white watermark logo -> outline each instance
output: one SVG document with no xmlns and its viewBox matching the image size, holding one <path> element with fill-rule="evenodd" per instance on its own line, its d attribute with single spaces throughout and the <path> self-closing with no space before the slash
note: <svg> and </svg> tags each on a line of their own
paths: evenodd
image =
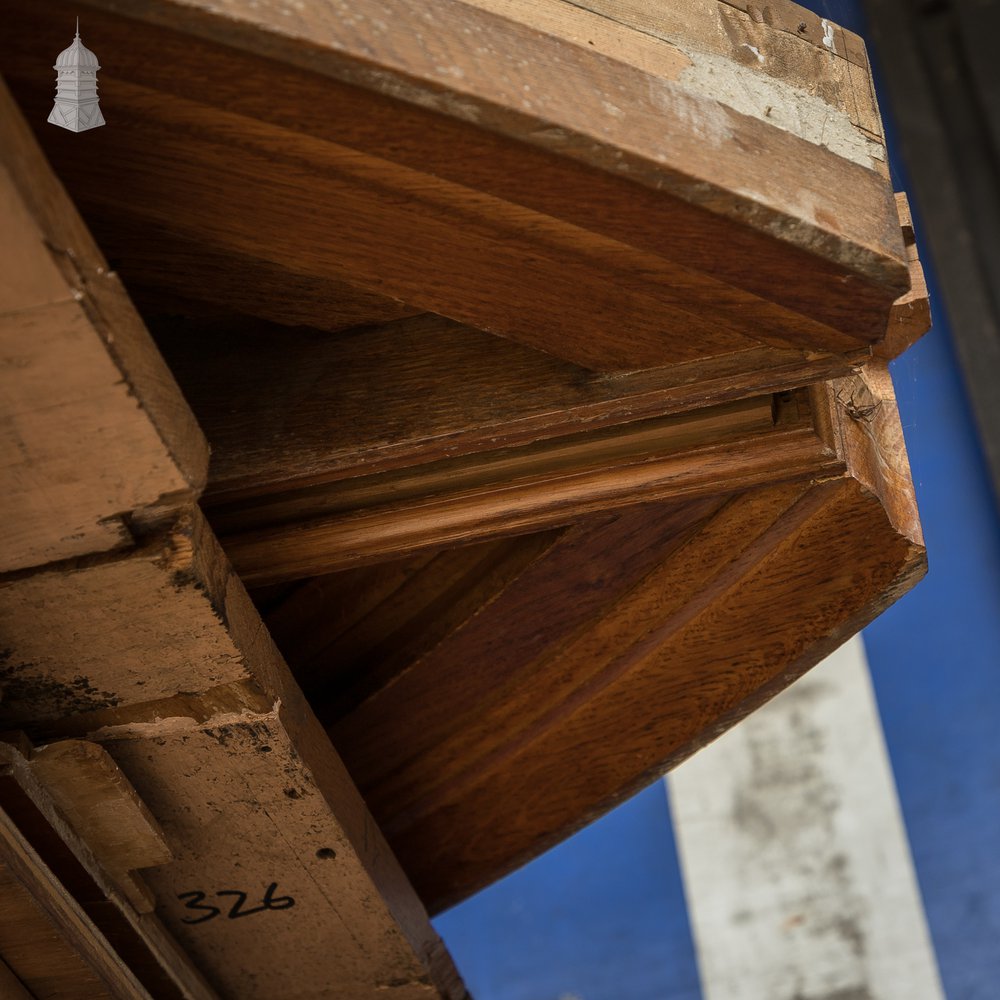
<svg viewBox="0 0 1000 1000">
<path fill-rule="evenodd" d="M 58 55 L 54 67 L 57 74 L 57 90 L 53 108 L 48 118 L 48 122 L 76 132 L 92 129 L 105 124 L 97 93 L 97 73 L 100 68 L 97 55 L 83 45 L 79 32 L 79 21 L 77 17 L 76 34 L 72 44 Z"/>
</svg>

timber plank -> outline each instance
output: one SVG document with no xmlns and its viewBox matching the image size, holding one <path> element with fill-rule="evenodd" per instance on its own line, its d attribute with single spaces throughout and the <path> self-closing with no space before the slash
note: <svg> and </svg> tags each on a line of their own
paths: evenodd
<svg viewBox="0 0 1000 1000">
<path fill-rule="evenodd" d="M 7 668 L 8 691 L 19 684 L 19 696 L 0 707 L 4 727 L 20 722 L 37 737 L 54 732 L 95 740 L 107 749 L 161 826 L 173 859 L 145 872 L 161 920 L 225 996 L 374 997 L 392 983 L 401 997 L 464 996 L 464 990 L 422 909 L 232 571 L 195 508 L 136 551 L 8 577 L 0 584 L 0 607 L 14 628 Z M 247 920 L 226 918 L 234 898 L 223 897 L 212 926 L 197 919 L 212 911 L 189 906 L 198 891 L 211 899 L 219 891 L 247 892 Z M 102 613 L 85 638 L 91 661 L 81 661 L 83 623 L 97 610 Z M 272 882 L 275 906 L 258 911 Z M 296 901 L 286 907 L 279 899 L 287 894 Z"/>
<path fill-rule="evenodd" d="M 586 0 L 570 3 L 565 0 L 464 0 L 472 5 L 504 16 L 669 79 L 678 79 L 684 86 L 754 116 L 851 157 L 867 156 L 872 167 L 888 176 L 887 156 L 877 146 L 884 143 L 867 60 L 851 62 L 856 53 L 847 43 L 842 28 L 793 3 L 770 5 L 766 13 L 754 4 L 688 2 L 656 5 L 626 0 Z M 843 129 L 835 137 L 829 132 L 831 108 L 858 130 Z"/>
<path fill-rule="evenodd" d="M 244 254 L 265 251 L 275 263 L 291 264 L 292 244 L 277 230 L 267 236 L 272 199 L 291 197 L 286 184 L 314 160 L 324 168 L 310 173 L 310 183 L 331 193 L 310 203 L 317 219 L 303 218 L 302 205 L 287 200 L 285 214 L 306 227 L 295 244 L 294 270 L 367 285 L 380 293 L 571 356 L 596 368 L 636 368 L 683 358 L 683 340 L 670 334 L 670 310 L 687 301 L 686 323 L 699 325 L 700 303 L 713 302 L 737 328 L 753 315 L 757 337 L 835 350 L 861 347 L 881 337 L 889 305 L 906 287 L 886 183 L 872 171 L 754 119 L 770 142 L 799 146 L 774 152 L 779 162 L 803 165 L 797 183 L 775 185 L 774 198 L 785 197 L 804 177 L 816 185 L 814 219 L 834 220 L 842 235 L 806 240 L 808 249 L 789 246 L 805 231 L 788 220 L 802 209 L 788 205 L 780 227 L 759 217 L 767 197 L 757 191 L 754 212 L 733 209 L 741 222 L 725 222 L 721 195 L 705 210 L 674 196 L 664 177 L 646 187 L 633 164 L 627 181 L 592 166 L 570 165 L 571 143 L 560 145 L 560 155 L 505 144 L 484 128 L 474 129 L 356 88 L 341 93 L 329 78 L 314 101 L 300 96 L 316 81 L 287 67 L 260 102 L 233 81 L 274 72 L 274 67 L 228 49 L 202 48 L 188 36 L 157 33 L 156 50 L 196 59 L 212 85 L 183 91 L 185 73 L 156 77 L 158 61 L 141 57 L 134 23 L 128 28 L 129 80 L 105 78 L 130 126 L 92 139 L 124 169 L 118 181 L 137 179 L 112 198 L 90 163 L 69 156 L 64 137 L 42 134 L 81 203 L 95 216 L 125 213 L 118 226 L 195 226 L 187 234 Z M 545 269 L 554 244 L 577 247 L 574 266 L 596 255 L 603 264 L 574 286 L 576 294 L 593 295 L 594 319 L 545 309 L 547 298 L 568 279 Z M 175 205 L 171 176 L 158 176 L 173 158 L 164 125 L 171 119 L 183 151 L 177 151 L 187 184 L 204 197 L 180 218 L 156 205 L 155 191 Z M 212 216 L 230 199 L 253 199 L 257 217 L 256 243 L 219 229 Z M 617 314 L 630 316 L 611 344 L 598 291 L 608 265 L 618 268 Z M 532 286 L 539 317 L 516 312 L 516 300 L 495 301 L 514 280 L 513 259 L 520 261 L 518 292 Z M 847 215 L 864 218 L 870 230 L 833 264 L 817 258 L 847 238 Z M 286 182 L 254 195 L 254 177 L 271 170 L 284 149 Z M 36 106 L 42 99 L 22 62 L 12 67 L 24 100 Z M 151 163 L 139 134 L 155 120 L 163 163 Z M 470 243 L 473 217 L 505 233 L 501 241 Z M 325 239 L 355 238 L 340 254 L 318 242 L 309 230 L 326 216 Z M 392 219 L 371 184 L 400 186 Z M 236 128 L 240 159 L 208 142 Z M 110 39 L 127 35 L 120 22 L 94 13 L 96 25 Z M 382 237 L 382 267 L 376 271 L 362 240 Z M 458 213 L 466 224 L 443 242 L 442 217 Z M 510 242 L 513 224 L 533 228 L 532 246 Z M 656 296 L 666 311 L 656 327 L 642 296 Z M 624 92 L 645 100 L 651 80 L 644 75 Z M 560 59 L 597 58 L 592 52 L 557 46 Z M 53 31 L 51 20 L 33 25 L 29 46 Z M 671 278 L 632 290 L 653 267 Z M 240 178 L 229 190 L 211 184 L 212 172 Z M 656 136 L 662 136 L 670 102 L 656 109 Z M 463 246 L 462 267 L 450 266 L 446 247 Z M 304 120 L 320 104 L 341 119 Z M 732 190 L 747 191 L 746 169 L 733 176 Z M 424 244 L 419 276 L 408 249 Z M 695 144 L 676 153 L 704 159 L 706 151 Z M 614 75 L 631 68 L 610 60 L 601 72 Z M 846 182 L 851 196 L 822 207 Z M 776 280 L 777 260 L 797 281 Z M 521 29 L 508 19 L 494 19 L 503 31 Z M 345 142 L 353 145 L 354 159 L 337 152 Z M 883 263 L 867 267 L 872 246 Z M 567 327 L 589 332 L 583 345 Z M 351 211 L 337 215 L 333 194 Z M 712 112 L 687 107 L 683 93 L 684 115 Z M 448 271 L 448 279 L 430 277 L 438 267 Z M 707 349 L 721 334 L 705 332 Z M 697 192 L 707 190 L 700 166 Z M 704 169 L 714 169 L 721 157 L 710 157 Z M 463 8 L 470 17 L 494 15 Z M 684 130 L 678 122 L 677 142 L 683 146 Z M 673 306 L 662 297 L 675 287 Z M 222 106 L 203 104 L 208 93 Z M 608 94 L 626 86 L 616 79 Z"/>
<path fill-rule="evenodd" d="M 0 459 L 7 480 L 0 508 L 0 570 L 9 570 L 121 547 L 132 541 L 125 519 L 146 509 L 188 503 L 205 483 L 208 447 L 170 374 L 115 276 L 111 274 L 61 186 L 56 182 L 10 96 L 0 82 L 0 207 L 3 211 L 3 278 L 0 282 L 0 343 L 5 361 L 0 368 L 0 385 L 7 401 Z"/>
<path fill-rule="evenodd" d="M 99 858 L 102 866 L 138 912 L 151 912 L 152 906 L 145 885 L 132 874 L 137 870 L 168 863 L 172 855 L 154 818 L 120 770 L 99 746 L 82 740 L 65 740 L 43 747 L 32 755 L 31 768 L 77 834 Z"/>
<path fill-rule="evenodd" d="M 895 197 L 908 258 L 910 274 L 910 291 L 895 301 L 891 311 L 885 339 L 873 349 L 874 356 L 886 360 L 892 360 L 913 344 L 931 328 L 931 311 L 927 287 L 916 244 L 916 239 L 910 207 L 905 193 L 899 191 Z"/>
<path fill-rule="evenodd" d="M 345 714 L 328 699 L 317 699 L 317 708 L 336 742 L 350 748 L 350 767 L 357 780 L 372 790 L 406 767 L 408 758 L 419 757 L 452 740 L 490 703 L 497 691 L 532 687 L 531 665 L 552 643 L 564 642 L 596 618 L 721 505 L 719 498 L 669 504 L 645 505 L 585 518 L 567 530 L 506 588 L 434 647 L 408 663 L 395 679 Z M 397 718 L 394 739 L 373 741 L 369 738 L 380 729 L 380 718 Z M 297 640 L 289 636 L 289 658 L 297 669 L 301 660 Z M 337 661 L 338 652 L 335 641 L 326 653 L 328 672 Z M 405 705 L 421 705 L 420 713 L 402 711 Z M 434 689 L 448 692 L 447 698 L 431 696 Z"/>
</svg>

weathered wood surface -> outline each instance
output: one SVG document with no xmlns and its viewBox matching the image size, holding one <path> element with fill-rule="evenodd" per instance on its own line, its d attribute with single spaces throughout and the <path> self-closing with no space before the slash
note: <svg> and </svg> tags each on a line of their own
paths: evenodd
<svg viewBox="0 0 1000 1000">
<path fill-rule="evenodd" d="M 875 367 L 814 391 L 809 419 L 815 452 L 835 459 L 821 474 L 786 483 L 598 514 L 523 548 L 512 574 L 493 570 L 511 558 L 491 543 L 479 547 L 464 563 L 412 560 L 318 579 L 281 594 L 264 592 L 265 614 L 363 793 L 425 901 L 435 909 L 455 901 L 549 846 L 685 757 L 799 675 L 913 585 L 926 565 L 888 373 Z M 454 594 L 472 592 L 478 600 L 458 609 Z M 441 608 L 458 610 L 440 628 Z"/>
<path fill-rule="evenodd" d="M 631 370 L 733 354 L 766 343 L 778 347 L 840 352 L 863 349 L 883 336 L 890 306 L 908 287 L 906 263 L 887 181 L 879 172 L 769 122 L 764 106 L 754 118 L 665 78 L 477 7 L 445 0 L 432 12 L 395 4 L 380 29 L 375 3 L 340 14 L 324 5 L 281 18 L 270 4 L 216 11 L 172 2 L 128 6 L 129 19 L 93 11 L 90 30 L 117 51 L 116 70 L 102 74 L 102 95 L 115 105 L 122 128 L 100 130 L 88 138 L 93 155 L 80 158 L 56 129 L 42 130 L 43 143 L 112 255 L 153 231 L 236 258 L 255 257 L 298 282 L 322 279 L 357 287 L 480 327 L 598 370 Z M 12 9 L 9 28 L 16 42 L 8 70 L 33 121 L 49 94 L 31 68 L 57 38 L 57 16 Z M 843 113 L 820 100 L 829 130 Z M 435 16 L 433 33 L 417 27 L 424 16 Z M 116 163 L 114 185 L 98 164 Z M 844 128 L 879 150 L 845 118 Z M 150 270 L 138 265 L 135 278 L 150 281 Z M 200 39 L 224 34 L 228 47 Z M 435 66 L 455 69 L 446 81 Z M 830 61 L 853 65 L 830 51 Z"/>
<path fill-rule="evenodd" d="M 5 971 L 0 976 L 0 986 L 11 1000 L 64 997 L 68 1000 L 150 1000 L 149 995 L 136 981 L 108 943 L 66 893 L 10 822 L 6 814 L 0 809 L 0 963 Z M 15 988 L 8 991 L 7 979 L 14 980 Z"/>
<path fill-rule="evenodd" d="M 22 767 L 24 782 L 48 783 L 55 824 L 88 856 L 86 901 L 100 909 L 114 905 L 120 934 L 138 936 L 169 963 L 172 933 L 222 996 L 362 999 L 389 991 L 401 998 L 463 997 L 465 990 L 415 895 L 195 505 L 207 455 L 205 442 L 142 323 L 106 269 L 10 100 L 5 98 L 3 163 L 32 184 L 3 188 L 18 228 L 0 232 L 2 250 L 25 265 L 11 279 L 10 374 L 13 393 L 4 396 L 3 421 L 17 431 L 20 496 L 5 517 L 3 532 L 26 544 L 19 568 L 0 574 L 0 635 L 2 639 L 0 730 L 20 726 L 38 741 L 74 737 L 88 742 L 52 745 Z M 65 534 L 66 515 L 109 507 L 127 526 L 111 552 L 100 534 L 74 539 L 75 547 L 51 552 L 38 544 L 36 526 Z M 119 985 L 133 975 L 120 935 L 86 952 L 113 996 L 147 996 Z M 209 997 L 209 987 L 177 972 L 173 990 L 149 989 L 155 996 Z M 46 246 L 62 247 L 81 275 L 81 288 L 65 283 Z M 184 478 L 167 442 L 190 444 L 201 478 Z M 50 502 L 52 485 L 69 478 L 73 495 L 61 506 Z M 81 903 L 51 879 L 68 915 Z M 163 375 L 153 388 L 170 401 L 147 402 L 143 387 Z M 152 891 L 155 916 L 141 894 L 136 867 Z M 127 451 L 108 444 L 112 433 L 128 436 Z M 109 810 L 108 793 L 126 810 L 115 819 Z M 159 485 L 169 475 L 184 487 L 168 490 Z M 126 822 L 136 836 L 116 841 Z M 147 479 L 158 485 L 147 493 L 137 490 Z M 129 801 L 129 782 L 142 801 Z"/>
<path fill-rule="evenodd" d="M 14 634 L 5 669 L 19 696 L 0 707 L 2 726 L 21 725 L 39 739 L 70 735 L 100 741 L 138 790 L 163 831 L 174 859 L 143 874 L 157 901 L 157 913 L 223 995 L 361 998 L 392 986 L 401 997 L 462 996 L 460 983 L 410 888 L 236 578 L 195 508 L 170 530 L 153 536 L 141 550 L 8 578 L 0 584 L 5 623 L 23 623 L 27 612 L 41 605 L 60 609 L 47 623 L 29 649 L 25 633 Z M 79 661 L 80 624 L 100 608 L 100 622 L 86 638 L 94 659 Z M 216 904 L 220 918 L 198 922 L 211 910 L 189 908 L 197 891 Z M 247 919 L 230 919 L 231 893 L 246 892 Z M 275 884 L 273 909 L 261 910 L 269 885 Z M 186 663 L 186 681 L 164 656 Z"/>
<path fill-rule="evenodd" d="M 0 455 L 5 487 L 0 498 L 0 572 L 128 545 L 132 539 L 125 519 L 144 508 L 189 504 L 205 483 L 208 446 L 120 283 L 104 261 L 67 196 L 48 169 L 40 169 L 30 132 L 0 81 L 0 390 L 5 400 Z"/>
<path fill-rule="evenodd" d="M 110 877 L 139 912 L 151 912 L 155 903 L 136 871 L 168 863 L 172 854 L 155 819 L 120 769 L 100 746 L 83 740 L 65 740 L 41 748 L 32 755 L 31 768 L 79 838 L 88 845 Z"/>
<path fill-rule="evenodd" d="M 115 975 L 125 997 L 152 997 L 156 1000 L 219 1000 L 217 996 L 155 915 L 145 905 L 133 906 L 133 887 L 122 887 L 119 873 L 105 865 L 106 853 L 99 859 L 82 835 L 88 832 L 72 802 L 73 816 L 64 812 L 65 790 L 50 783 L 46 766 L 37 767 L 46 753 L 34 751 L 22 732 L 16 744 L 0 743 L 3 773 L 0 783 L 0 803 L 18 838 L 26 842 L 32 873 L 34 868 L 65 904 L 63 908 L 46 907 L 57 923 L 65 921 L 66 914 L 78 913 L 80 923 L 90 928 L 95 947 L 114 956 L 111 965 L 127 970 Z M 80 997 L 87 998 L 91 975 L 74 980 L 72 972 L 60 973 L 59 964 L 36 963 L 26 941 L 25 953 L 18 956 L 26 974 L 61 975 L 64 980 L 54 994 L 41 990 L 39 996 L 63 996 L 58 990 L 81 990 Z M 84 757 L 89 763 L 108 757 L 99 747 L 90 743 Z M 33 881 L 21 871 L 20 882 L 30 890 Z M 144 860 L 159 863 L 163 852 L 154 857 L 147 853 Z M 115 793 L 120 794 L 121 779 L 119 774 Z M 79 788 L 77 794 L 86 796 L 89 789 Z M 73 939 L 75 932 L 70 927 L 67 937 Z"/>
</svg>

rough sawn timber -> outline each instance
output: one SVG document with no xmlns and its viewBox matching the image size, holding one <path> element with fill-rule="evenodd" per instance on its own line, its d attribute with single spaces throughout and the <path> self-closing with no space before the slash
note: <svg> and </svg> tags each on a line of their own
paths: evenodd
<svg viewBox="0 0 1000 1000">
<path fill-rule="evenodd" d="M 149 508 L 168 509 L 190 504 L 206 483 L 209 447 L 118 278 L 108 267 L 65 192 L 40 159 L 25 122 L 0 79 L 0 392 L 5 400 L 0 460 L 5 485 L 0 498 L 0 572 L 129 545 L 133 541 L 125 520 Z"/>
</svg>

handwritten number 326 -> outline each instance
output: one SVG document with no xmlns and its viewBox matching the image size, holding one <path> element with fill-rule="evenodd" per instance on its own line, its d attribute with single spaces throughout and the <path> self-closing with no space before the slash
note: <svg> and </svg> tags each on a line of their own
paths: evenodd
<svg viewBox="0 0 1000 1000">
<path fill-rule="evenodd" d="M 215 897 L 231 896 L 236 897 L 227 915 L 230 920 L 270 910 L 282 910 L 295 906 L 295 900 L 289 896 L 276 896 L 277 883 L 270 883 L 264 895 L 262 905 L 248 907 L 244 907 L 248 894 L 239 890 L 216 890 Z M 178 894 L 178 899 L 186 900 L 185 909 L 199 912 L 197 917 L 181 917 L 182 922 L 188 924 L 200 924 L 218 916 L 223 912 L 220 908 L 204 902 L 207 894 L 199 890 Z"/>
</svg>

